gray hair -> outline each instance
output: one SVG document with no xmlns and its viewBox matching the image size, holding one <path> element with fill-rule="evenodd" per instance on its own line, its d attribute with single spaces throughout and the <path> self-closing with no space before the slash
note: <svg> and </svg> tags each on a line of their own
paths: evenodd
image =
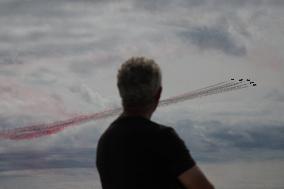
<svg viewBox="0 0 284 189">
<path fill-rule="evenodd" d="M 155 95 L 161 86 L 161 73 L 160 69 L 158 65 L 154 60 L 143 57 L 132 57 L 121 65 L 117 75 L 117 84 L 122 101 L 124 107 L 132 107 L 141 106 L 143 107 L 153 102 Z"/>
</svg>

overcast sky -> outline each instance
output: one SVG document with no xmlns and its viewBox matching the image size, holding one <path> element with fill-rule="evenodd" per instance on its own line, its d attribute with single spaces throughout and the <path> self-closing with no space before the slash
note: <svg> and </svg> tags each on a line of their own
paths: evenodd
<svg viewBox="0 0 284 189">
<path fill-rule="evenodd" d="M 175 128 L 187 145 L 197 161 L 210 163 L 236 161 L 284 159 L 284 87 L 284 0 L 148 0 L 105 0 L 0 0 L 0 129 L 15 128 L 35 123 L 50 122 L 84 113 L 90 113 L 120 106 L 120 101 L 116 87 L 116 72 L 121 63 L 132 56 L 144 56 L 155 59 L 161 67 L 163 74 L 163 99 L 232 78 L 250 78 L 258 83 L 257 87 L 194 100 L 158 109 L 152 120 Z M 0 152 L 1 158 L 0 171 L 61 168 L 86 168 L 94 166 L 95 148 L 100 135 L 113 119 L 109 119 L 69 128 L 58 134 L 29 141 L 16 141 L 0 140 Z"/>
</svg>

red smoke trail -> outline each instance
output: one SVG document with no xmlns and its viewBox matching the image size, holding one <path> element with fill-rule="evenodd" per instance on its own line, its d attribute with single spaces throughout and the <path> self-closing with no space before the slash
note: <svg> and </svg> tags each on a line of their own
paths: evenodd
<svg viewBox="0 0 284 189">
<path fill-rule="evenodd" d="M 104 119 L 112 116 L 117 115 L 122 111 L 122 108 L 116 108 L 92 114 L 77 116 L 63 121 L 59 121 L 45 124 L 45 123 L 41 124 L 33 125 L 20 128 L 11 129 L 0 132 L 0 139 L 22 140 L 35 138 L 54 134 L 63 130 L 67 127 L 80 124 L 91 120 L 95 120 Z M 252 82 L 238 81 L 231 81 L 227 82 L 223 82 L 212 85 L 196 90 L 166 99 L 160 101 L 158 106 L 165 106 L 192 99 L 211 95 L 246 88 L 251 86 Z"/>
</svg>

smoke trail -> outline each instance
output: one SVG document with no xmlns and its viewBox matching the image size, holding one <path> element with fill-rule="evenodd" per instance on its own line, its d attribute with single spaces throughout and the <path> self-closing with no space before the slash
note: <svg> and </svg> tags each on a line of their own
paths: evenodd
<svg viewBox="0 0 284 189">
<path fill-rule="evenodd" d="M 221 83 L 200 89 L 187 93 L 177 96 L 164 100 L 160 101 L 159 106 L 169 105 L 175 103 L 182 101 L 196 98 L 201 97 L 207 96 L 209 95 L 216 94 L 220 93 L 237 89 L 241 86 L 245 87 L 245 86 L 249 87 L 248 83 L 243 84 L 240 82 L 223 82 Z"/>
<path fill-rule="evenodd" d="M 91 120 L 95 120 L 104 119 L 113 116 L 117 115 L 122 112 L 122 108 L 111 109 L 93 114 L 77 116 L 63 121 L 59 121 L 51 123 L 46 123 L 28 126 L 21 128 L 10 129 L 5 131 L 0 131 L 0 139 L 22 140 L 35 138 L 54 134 L 63 130 L 67 127 L 80 124 Z M 246 82 L 242 81 L 230 81 L 222 82 L 215 84 L 183 94 L 166 99 L 160 101 L 158 106 L 166 106 L 180 102 L 196 98 L 199 98 L 215 94 L 246 88 L 251 86 L 255 86 L 255 84 L 250 82 Z"/>
</svg>

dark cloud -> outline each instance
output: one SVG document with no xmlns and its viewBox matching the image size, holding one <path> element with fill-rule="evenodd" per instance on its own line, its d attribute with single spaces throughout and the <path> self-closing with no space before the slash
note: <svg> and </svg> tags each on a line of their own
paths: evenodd
<svg viewBox="0 0 284 189">
<path fill-rule="evenodd" d="M 278 150 L 282 150 L 284 147 L 284 138 L 282 137 L 284 134 L 284 125 L 279 126 L 267 125 L 255 126 L 252 128 L 249 124 L 246 129 L 244 126 L 234 126 L 237 127 L 242 128 L 242 130 L 233 128 L 234 129 L 228 128 L 223 128 L 222 130 L 218 130 L 210 134 L 209 137 L 211 137 L 216 140 L 217 140 L 222 143 L 223 142 L 227 143 L 228 146 L 236 147 L 240 149 L 259 149 L 274 150 L 272 149 Z"/>
<path fill-rule="evenodd" d="M 58 8 L 55 7 L 62 4 L 59 0 L 57 4 L 56 4 L 51 1 L 45 2 L 41 0 L 40 1 L 32 0 L 25 0 L 21 1 L 15 0 L 11 0 L 13 1 L 0 1 L 1 9 L 0 7 L 1 12 L 0 15 L 3 16 L 15 16 L 20 15 L 24 16 L 35 15 L 39 16 L 44 15 L 48 12 L 49 12 L 51 16 L 51 13 L 55 13 L 57 15 L 60 13 Z"/>
<path fill-rule="evenodd" d="M 0 160 L 1 164 L 0 167 L 0 171 L 23 170 L 40 169 L 63 168 L 88 168 L 95 167 L 95 148 L 91 149 L 87 148 L 87 149 L 82 148 L 80 149 L 65 150 L 59 149 L 61 150 L 39 151 L 31 151 L 17 152 L 0 154 Z"/>
<path fill-rule="evenodd" d="M 134 7 L 139 9 L 143 9 L 149 11 L 157 11 L 162 10 L 169 7 L 174 4 L 173 1 L 167 0 L 145 0 L 141 1 L 137 0 L 132 1 L 134 2 Z"/>
<path fill-rule="evenodd" d="M 221 27 L 220 28 L 215 26 L 213 27 L 204 26 L 202 27 L 196 27 L 190 30 L 181 32 L 179 34 L 182 39 L 190 41 L 190 42 L 198 47 L 202 50 L 211 49 L 220 50 L 229 55 L 239 56 L 243 56 L 246 55 L 247 51 L 245 46 L 239 44 L 228 30 Z"/>
<path fill-rule="evenodd" d="M 282 0 L 268 0 L 266 1 L 267 3 L 268 4 L 276 6 L 284 6 L 284 1 Z"/>
<path fill-rule="evenodd" d="M 212 4 L 214 4 L 218 6 L 218 5 L 221 6 L 228 6 L 237 7 L 254 6 L 258 6 L 263 4 L 264 0 L 228 0 L 230 1 L 226 0 L 213 0 Z M 207 0 L 207 2 L 211 2 L 208 0 Z"/>
<path fill-rule="evenodd" d="M 216 7 L 223 7 L 221 6 L 230 7 L 237 7 L 254 6 L 261 5 L 263 2 L 263 0 L 200 0 L 202 1 L 194 0 L 188 0 L 190 1 L 184 0 L 183 2 L 189 6 L 203 6 L 208 5 Z"/>
<path fill-rule="evenodd" d="M 29 38 L 23 39 L 23 42 L 21 43 L 11 41 L 9 42 L 11 46 L 16 46 L 12 51 L 12 48 L 5 50 L 0 50 L 0 64 L 19 64 L 29 62 L 25 60 L 36 59 L 40 59 L 52 57 L 52 58 L 56 58 L 72 56 L 78 56 L 83 55 L 86 53 L 96 52 L 98 50 L 103 50 L 107 48 L 113 48 L 115 45 L 115 40 L 111 45 L 108 41 L 110 40 L 103 38 L 99 41 L 91 40 L 87 41 L 85 40 L 81 41 L 79 37 L 69 37 L 67 29 L 65 36 L 60 34 L 59 35 L 55 34 L 55 35 L 48 37 L 45 34 L 39 42 L 33 42 L 37 39 Z"/>
<path fill-rule="evenodd" d="M 113 1 L 114 0 L 58 0 L 51 0 L 47 1 L 43 0 L 12 0 L 8 1 L 4 0 L 5 1 L 1 0 L 0 3 L 0 15 L 3 16 L 15 16 L 20 15 L 25 17 L 26 16 L 37 16 L 38 18 L 42 18 L 44 19 L 47 15 L 49 18 L 53 18 L 61 16 L 77 16 L 76 11 L 72 12 L 64 10 L 65 5 L 77 5 L 79 4 L 88 6 L 99 5 L 104 5 Z"/>
<path fill-rule="evenodd" d="M 214 0 L 210 3 L 221 6 L 223 5 L 224 6 L 241 7 L 245 7 L 249 6 L 253 7 L 266 6 L 282 6 L 284 5 L 284 1 L 282 0 Z M 207 2 L 210 2 L 210 0 L 207 0 Z"/>
<path fill-rule="evenodd" d="M 4 64 L 8 65 L 15 64 L 21 64 L 24 62 L 17 56 L 19 55 L 15 52 L 4 51 L 0 51 L 0 65 L 4 65 Z"/>
<path fill-rule="evenodd" d="M 145 0 L 141 1 L 137 0 L 133 0 L 134 4 L 134 7 L 139 9 L 143 9 L 147 11 L 162 11 L 166 9 L 177 8 L 175 7 L 184 6 L 191 7 L 189 6 L 195 7 L 200 5 L 204 5 L 208 4 L 208 1 L 206 0 L 178 0 L 174 1 L 166 0 Z"/>
<path fill-rule="evenodd" d="M 226 8 L 241 8 L 249 7 L 270 6 L 282 6 L 284 5 L 283 0 L 179 0 L 173 1 L 165 0 L 167 1 L 159 0 L 147 0 L 141 1 L 137 0 L 133 0 L 136 8 L 141 8 L 148 11 L 161 11 L 167 9 L 171 10 L 170 9 L 179 7 L 194 8 L 200 7 L 221 8 L 221 7 Z"/>
<path fill-rule="evenodd" d="M 255 158 L 256 153 L 260 154 L 265 153 L 265 156 L 260 155 L 256 158 L 272 158 L 278 156 L 272 152 L 275 151 L 282 151 L 284 148 L 284 125 L 254 125 L 250 124 L 238 125 L 239 124 L 227 126 L 218 121 L 199 122 L 188 120 L 177 121 L 176 130 L 192 152 L 194 156 L 200 160 L 208 161 L 229 160 L 235 159 L 237 154 L 237 159 Z"/>
</svg>

